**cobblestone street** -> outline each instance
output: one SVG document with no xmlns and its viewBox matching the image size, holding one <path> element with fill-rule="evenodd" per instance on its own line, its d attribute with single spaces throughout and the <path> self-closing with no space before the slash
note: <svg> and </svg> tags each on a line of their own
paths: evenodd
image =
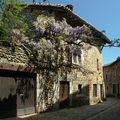
<svg viewBox="0 0 120 120">
<path fill-rule="evenodd" d="M 21 119 L 18 120 L 109 120 L 107 119 L 111 120 L 117 117 L 120 113 L 119 110 L 120 112 L 120 99 L 114 98 L 108 98 L 106 102 L 105 100 L 103 103 L 96 104 L 98 105 L 89 106 L 85 106 L 74 108 L 63 109 L 52 112 L 42 113 L 38 115 L 27 118 Z M 3 119 L 6 120 L 17 120 L 14 118 L 10 118 L 8 119 Z M 116 109 L 116 113 L 115 111 L 114 109 Z M 117 112 L 117 116 L 115 116 L 116 114 Z M 120 119 L 116 119 L 114 120 L 118 120 Z M 114 115 L 113 113 L 114 110 Z"/>
<path fill-rule="evenodd" d="M 114 98 L 108 98 L 106 102 L 105 100 L 103 103 L 96 104 L 98 105 L 89 106 L 85 106 L 74 108 L 63 109 L 52 112 L 42 113 L 38 115 L 27 118 L 19 119 L 20 120 L 108 120 L 105 118 L 109 118 L 109 115 L 112 116 L 112 113 L 113 109 L 111 108 L 116 108 L 117 106 L 117 110 L 118 108 L 120 112 L 120 99 Z M 11 118 L 5 120 L 12 120 L 16 118 L 13 118 L 9 119 Z M 110 112 L 110 113 L 108 112 L 109 110 Z"/>
</svg>

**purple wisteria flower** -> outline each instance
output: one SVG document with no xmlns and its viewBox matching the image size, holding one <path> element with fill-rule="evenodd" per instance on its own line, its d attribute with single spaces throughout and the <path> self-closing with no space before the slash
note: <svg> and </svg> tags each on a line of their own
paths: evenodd
<svg viewBox="0 0 120 120">
<path fill-rule="evenodd" d="M 44 34 L 45 30 L 45 28 L 39 28 L 38 31 L 40 34 Z"/>
<path fill-rule="evenodd" d="M 28 40 L 24 41 L 24 44 L 29 47 L 36 51 L 41 50 L 41 46 L 40 43 L 37 42 L 32 39 L 30 40 Z"/>
<path fill-rule="evenodd" d="M 53 20 L 49 22 L 48 25 L 50 26 L 51 30 L 52 31 L 56 33 L 60 33 L 62 29 L 62 27 L 56 22 L 54 21 L 56 20 Z"/>
<path fill-rule="evenodd" d="M 63 29 L 59 26 L 58 25 L 55 29 L 56 34 L 57 33 L 60 33 L 62 30 Z"/>
<path fill-rule="evenodd" d="M 37 51 L 41 49 L 41 45 L 38 43 L 37 43 L 33 46 L 33 50 L 36 50 Z"/>
<path fill-rule="evenodd" d="M 56 26 L 55 20 L 53 20 L 48 23 L 52 28 L 53 28 L 57 27 Z"/>
<path fill-rule="evenodd" d="M 35 46 L 36 44 L 36 42 L 32 39 L 27 42 L 29 46 Z"/>
<path fill-rule="evenodd" d="M 18 30 L 13 30 L 11 33 L 12 36 L 20 36 L 20 31 Z"/>
</svg>

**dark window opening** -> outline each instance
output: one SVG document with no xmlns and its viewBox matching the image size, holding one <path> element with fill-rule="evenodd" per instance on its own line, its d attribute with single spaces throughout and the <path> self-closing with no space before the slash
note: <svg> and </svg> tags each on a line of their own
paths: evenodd
<svg viewBox="0 0 120 120">
<path fill-rule="evenodd" d="M 99 60 L 97 58 L 97 69 L 99 72 Z"/>
<path fill-rule="evenodd" d="M 107 92 L 108 90 L 108 85 L 107 87 Z"/>
<path fill-rule="evenodd" d="M 96 97 L 97 95 L 97 84 L 93 84 L 93 97 Z"/>
<path fill-rule="evenodd" d="M 116 84 L 113 84 L 113 93 L 114 95 L 117 91 L 116 90 Z"/>
<path fill-rule="evenodd" d="M 107 79 L 107 73 L 106 75 L 106 81 Z"/>
<path fill-rule="evenodd" d="M 79 84 L 78 87 L 78 94 L 81 94 L 82 92 L 82 84 Z"/>
</svg>

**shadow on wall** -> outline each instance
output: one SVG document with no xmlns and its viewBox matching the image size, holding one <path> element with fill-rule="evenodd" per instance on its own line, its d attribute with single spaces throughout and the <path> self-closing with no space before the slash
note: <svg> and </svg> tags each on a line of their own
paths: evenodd
<svg viewBox="0 0 120 120">
<path fill-rule="evenodd" d="M 89 105 L 89 85 L 87 85 L 85 86 L 72 94 L 73 95 L 69 95 L 72 97 L 72 107 L 76 107 L 84 105 Z"/>
<path fill-rule="evenodd" d="M 58 79 L 58 75 L 57 73 L 52 71 L 50 72 L 49 70 L 45 70 L 42 74 L 41 72 L 42 77 L 40 77 L 39 81 L 41 82 L 39 87 L 43 89 L 41 94 L 40 95 L 40 100 L 46 101 L 45 102 L 46 108 L 48 108 L 44 111 L 54 111 L 52 110 L 67 108 L 72 107 L 76 107 L 89 104 L 89 85 L 82 87 L 78 85 L 78 88 L 74 93 L 70 94 L 70 85 L 69 81 L 59 81 Z M 35 93 L 31 95 L 30 87 L 33 93 L 36 88 L 34 86 L 33 88 L 33 83 L 34 79 L 32 79 L 37 77 L 33 75 L 35 74 L 30 75 L 26 75 L 26 73 L 23 74 L 22 72 L 20 75 L 20 73 L 16 76 L 13 71 L 13 76 L 10 74 L 10 70 L 8 73 L 9 73 L 7 77 L 13 77 L 13 81 L 17 81 L 17 88 L 21 87 L 21 90 L 25 89 L 26 90 L 22 92 L 27 92 L 27 95 L 26 100 L 30 102 L 35 98 L 36 99 Z M 0 97 L 0 116 L 1 114 L 0 118 L 4 118 L 16 116 L 17 108 L 17 101 L 15 100 L 19 99 L 14 95 L 9 94 L 9 96 L 5 98 Z M 61 85 L 57 87 L 60 87 L 56 89 L 59 89 L 59 100 L 55 103 L 53 102 L 54 100 L 55 93 L 54 86 L 55 88 L 54 84 L 58 85 L 58 81 L 60 84 Z M 15 78 L 16 77 L 20 78 L 21 76 L 25 76 L 20 79 Z M 32 78 L 26 81 L 25 78 Z M 34 107 L 35 104 L 34 104 L 30 103 L 33 105 L 32 107 Z M 1 96 L 2 96 L 4 92 L 2 93 L 1 91 Z M 4 85 L 6 86 L 7 81 Z M 5 75 L 5 73 L 7 72 L 3 71 Z M 29 102 L 26 102 L 26 106 L 27 104 Z M 18 83 L 22 83 L 20 84 L 18 84 Z M 8 110 L 8 115 L 7 113 Z M 10 110 L 10 115 L 9 113 Z M 32 89 L 34 88 L 34 90 Z M 16 92 L 18 92 L 17 90 Z M 34 101 L 32 102 L 34 103 Z M 4 82 L 4 79 L 3 80 Z M 9 79 L 8 80 L 9 82 Z M 7 90 L 7 87 L 6 88 Z M 29 98 L 31 99 L 28 99 Z"/>
<path fill-rule="evenodd" d="M 73 94 L 69 94 L 69 90 L 68 92 L 67 87 L 64 86 L 64 88 L 63 86 L 61 91 L 60 89 L 59 100 L 60 101 L 55 102 L 57 103 L 52 104 L 49 106 L 48 107 L 44 112 L 48 112 L 61 109 L 75 107 L 79 107 L 85 105 L 89 105 L 89 98 L 88 94 L 89 96 L 89 92 L 88 89 L 89 91 L 88 87 L 90 86 L 86 86 L 81 89 L 81 92 L 79 91 L 74 92 Z M 67 81 L 63 81 L 66 82 L 67 84 Z M 57 107 L 57 108 L 55 107 L 56 105 Z M 60 88 L 61 90 L 61 87 Z"/>
<path fill-rule="evenodd" d="M 16 114 L 16 95 L 11 95 L 11 94 L 7 97 L 9 98 L 3 98 L 2 101 L 0 97 L 0 119 L 3 118 L 7 118 L 16 116 L 17 112 Z"/>
</svg>

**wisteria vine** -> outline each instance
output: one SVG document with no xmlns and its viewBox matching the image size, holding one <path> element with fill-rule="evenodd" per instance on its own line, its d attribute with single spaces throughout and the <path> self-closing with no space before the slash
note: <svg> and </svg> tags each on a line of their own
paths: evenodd
<svg viewBox="0 0 120 120">
<path fill-rule="evenodd" d="M 30 55 L 31 53 L 33 57 L 34 56 L 35 61 L 40 64 L 41 63 L 48 63 L 55 66 L 61 63 L 62 60 L 62 65 L 65 58 L 66 53 L 72 54 L 73 52 L 77 52 L 75 53 L 80 56 L 81 53 L 79 47 L 74 47 L 74 43 L 78 45 L 83 42 L 91 35 L 91 31 L 86 25 L 74 27 L 74 28 L 69 25 L 64 18 L 63 21 L 57 21 L 52 17 L 47 18 L 49 17 L 43 15 L 39 15 L 35 21 L 33 21 L 32 26 L 32 33 L 29 33 L 29 31 L 23 32 L 17 29 L 12 30 L 11 35 L 14 42 L 16 41 L 16 43 L 24 46 L 28 49 L 30 50 Z"/>
</svg>

